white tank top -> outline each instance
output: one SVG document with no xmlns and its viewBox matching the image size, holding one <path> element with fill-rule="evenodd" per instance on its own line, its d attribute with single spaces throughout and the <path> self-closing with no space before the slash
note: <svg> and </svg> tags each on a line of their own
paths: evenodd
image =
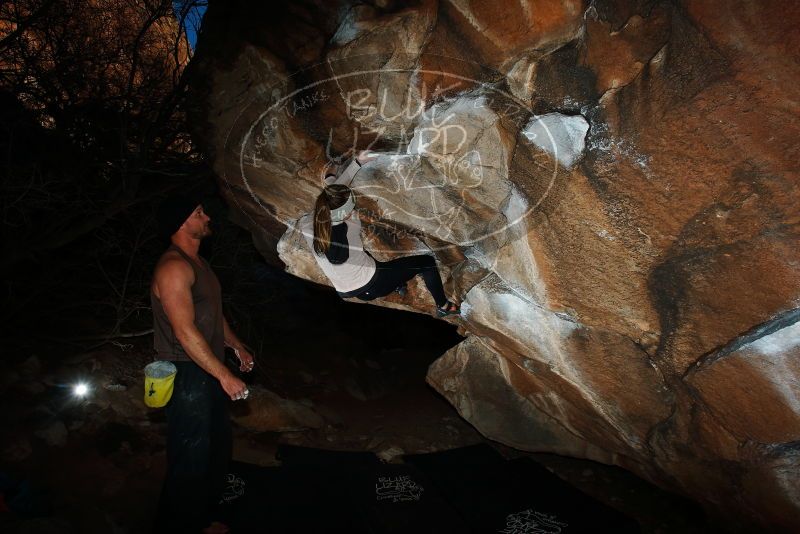
<svg viewBox="0 0 800 534">
<path fill-rule="evenodd" d="M 306 215 L 299 221 L 299 227 L 303 234 L 310 249 L 321 269 L 339 293 L 347 293 L 363 287 L 371 280 L 376 271 L 376 261 L 364 251 L 361 235 L 362 226 L 358 214 L 354 212 L 347 221 L 339 224 L 347 224 L 348 259 L 342 264 L 333 264 L 329 262 L 325 255 L 317 255 L 313 248 L 313 214 Z"/>
</svg>

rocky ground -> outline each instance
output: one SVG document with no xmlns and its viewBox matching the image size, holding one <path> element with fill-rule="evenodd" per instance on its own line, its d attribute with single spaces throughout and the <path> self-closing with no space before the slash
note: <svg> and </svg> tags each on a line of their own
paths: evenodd
<svg viewBox="0 0 800 534">
<path fill-rule="evenodd" d="M 417 314 L 344 303 L 328 291 L 319 291 L 269 269 L 260 274 L 281 280 L 264 300 L 259 323 L 271 333 L 256 347 L 258 366 L 250 380 L 254 394 L 248 402 L 234 406 L 236 460 L 276 466 L 275 451 L 279 443 L 340 450 L 372 450 L 389 462 L 403 454 L 443 450 L 487 441 L 424 381 L 428 364 L 460 339 L 452 327 Z M 4 510 L 0 516 L 0 530 L 11 532 L 146 532 L 153 516 L 164 468 L 164 412 L 147 409 L 141 401 L 141 369 L 151 358 L 147 336 L 125 343 L 108 344 L 90 351 L 69 355 L 52 350 L 26 356 L 4 374 L 0 395 L 3 405 L 1 477 L 28 485 L 28 491 L 6 490 L 5 503 L 20 514 Z M 618 468 L 541 453 L 534 458 L 587 493 L 637 518 L 645 532 L 707 532 L 703 516 L 690 502 L 664 492 Z M 82 402 L 74 398 L 70 385 L 82 380 L 91 386 L 90 394 Z M 491 443 L 507 456 L 529 454 Z M 300 321 L 307 325 L 305 335 L 297 328 Z"/>
</svg>

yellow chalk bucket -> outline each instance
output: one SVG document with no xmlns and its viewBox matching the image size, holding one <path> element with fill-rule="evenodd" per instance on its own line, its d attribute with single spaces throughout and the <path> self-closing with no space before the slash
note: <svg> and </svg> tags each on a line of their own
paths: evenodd
<svg viewBox="0 0 800 534">
<path fill-rule="evenodd" d="M 159 408 L 165 406 L 169 401 L 172 395 L 174 386 L 174 381 L 177 371 L 176 365 L 169 361 L 156 361 L 149 364 L 144 368 L 145 376 L 145 384 L 144 401 L 147 406 L 153 408 Z"/>
</svg>

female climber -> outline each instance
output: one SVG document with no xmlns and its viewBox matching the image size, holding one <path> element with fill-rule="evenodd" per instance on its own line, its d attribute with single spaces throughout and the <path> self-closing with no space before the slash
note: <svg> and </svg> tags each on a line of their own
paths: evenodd
<svg viewBox="0 0 800 534">
<path fill-rule="evenodd" d="M 326 185 L 316 201 L 314 211 L 304 233 L 318 263 L 341 297 L 346 298 L 355 297 L 366 302 L 396 292 L 404 293 L 406 283 L 417 275 L 421 275 L 426 286 L 436 304 L 436 312 L 439 317 L 460 314 L 460 308 L 446 297 L 434 257 L 429 255 L 418 255 L 400 258 L 385 262 L 377 261 L 364 250 L 361 235 L 361 223 L 360 212 L 355 208 L 356 197 L 353 191 L 342 182 L 349 182 L 362 164 L 372 159 L 362 152 L 352 161 L 338 177 L 329 173 L 325 181 L 335 178 L 337 182 Z"/>
</svg>

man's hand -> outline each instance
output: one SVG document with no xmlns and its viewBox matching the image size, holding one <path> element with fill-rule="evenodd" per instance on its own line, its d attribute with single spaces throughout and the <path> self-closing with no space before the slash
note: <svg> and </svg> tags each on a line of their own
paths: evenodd
<svg viewBox="0 0 800 534">
<path fill-rule="evenodd" d="M 254 358 L 252 354 L 243 346 L 233 349 L 240 363 L 239 371 L 245 372 L 249 372 L 253 370 L 254 364 Z"/>
<path fill-rule="evenodd" d="M 234 401 L 242 399 L 246 399 L 249 394 L 246 384 L 240 379 L 229 372 L 228 371 L 227 375 L 220 379 L 220 384 L 227 395 Z"/>
</svg>

